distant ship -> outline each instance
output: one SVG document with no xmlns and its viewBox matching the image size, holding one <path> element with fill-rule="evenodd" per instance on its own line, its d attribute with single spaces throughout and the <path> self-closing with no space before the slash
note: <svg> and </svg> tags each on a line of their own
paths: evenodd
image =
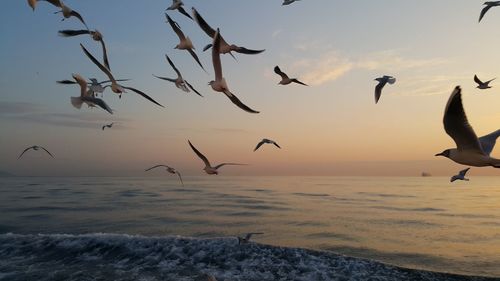
<svg viewBox="0 0 500 281">
<path fill-rule="evenodd" d="M 432 175 L 430 173 L 426 172 L 422 172 L 421 175 L 423 177 L 431 177 Z"/>
</svg>

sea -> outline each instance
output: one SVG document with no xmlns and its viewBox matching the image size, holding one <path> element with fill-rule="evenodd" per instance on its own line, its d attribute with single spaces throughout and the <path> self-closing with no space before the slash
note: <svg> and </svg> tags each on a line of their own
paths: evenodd
<svg viewBox="0 0 500 281">
<path fill-rule="evenodd" d="M 269 177 L 215 176 L 184 177 L 184 186 L 175 175 L 161 177 L 10 177 L 0 178 L 0 280 L 208 280 L 207 276 L 223 280 L 500 280 L 500 177 L 475 177 L 468 181 L 450 182 L 448 177 Z M 237 237 L 250 232 L 263 233 L 251 236 L 251 243 L 239 245 Z"/>
</svg>

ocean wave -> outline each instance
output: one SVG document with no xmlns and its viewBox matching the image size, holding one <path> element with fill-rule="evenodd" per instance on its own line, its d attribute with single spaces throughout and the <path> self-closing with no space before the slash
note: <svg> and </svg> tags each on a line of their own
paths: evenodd
<svg viewBox="0 0 500 281">
<path fill-rule="evenodd" d="M 22 235 L 9 233 L 0 235 L 0 280 L 35 280 L 39 281 L 52 280 L 174 280 L 198 280 L 205 274 L 210 274 L 218 280 L 244 281 L 287 280 L 470 280 L 491 280 L 483 277 L 473 277 L 402 268 L 364 259 L 353 258 L 326 252 L 295 248 L 288 248 L 252 243 L 245 245 L 238 245 L 237 239 L 231 237 L 204 239 L 174 236 L 164 237 L 151 237 L 121 234 L 86 234 L 82 235 L 54 234 Z"/>
</svg>

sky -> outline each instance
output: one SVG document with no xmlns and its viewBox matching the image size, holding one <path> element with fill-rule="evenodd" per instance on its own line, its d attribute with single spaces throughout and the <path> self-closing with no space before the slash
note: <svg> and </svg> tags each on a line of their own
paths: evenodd
<svg viewBox="0 0 500 281">
<path fill-rule="evenodd" d="M 5 0 L 0 12 L 0 170 L 20 175 L 55 176 L 145 176 L 144 169 L 162 163 L 175 167 L 186 175 L 203 175 L 203 164 L 187 145 L 188 139 L 215 164 L 223 162 L 249 163 L 245 166 L 221 168 L 223 175 L 318 175 L 417 176 L 424 171 L 436 175 L 452 175 L 465 167 L 434 154 L 456 146 L 443 129 L 442 118 L 447 99 L 456 85 L 462 85 L 464 106 L 470 122 L 480 137 L 500 128 L 500 114 L 495 105 L 500 104 L 500 85 L 484 91 L 476 89 L 472 78 L 476 73 L 483 81 L 499 76 L 500 46 L 500 9 L 492 8 L 479 25 L 478 18 L 483 2 L 466 0 L 418 1 L 384 0 L 371 1 L 303 0 L 288 6 L 281 6 L 281 0 L 236 1 L 232 0 L 184 1 L 187 12 L 193 5 L 211 26 L 220 28 L 226 41 L 249 48 L 267 50 L 258 56 L 236 54 L 236 61 L 228 55 L 222 56 L 222 68 L 230 89 L 246 104 L 262 113 L 249 114 L 236 107 L 222 94 L 213 91 L 207 84 L 214 77 L 210 51 L 203 52 L 201 48 L 212 41 L 195 22 L 175 11 L 168 12 L 195 45 L 196 51 L 208 73 L 203 72 L 186 51 L 172 49 L 178 42 L 177 36 L 165 22 L 164 10 L 172 3 L 166 0 L 133 1 L 129 0 L 66 0 L 66 4 L 81 14 L 91 29 L 98 29 L 104 37 L 112 70 L 116 77 L 133 79 L 125 84 L 140 89 L 166 106 L 161 108 L 132 93 L 126 93 L 120 98 L 108 90 L 103 99 L 116 111 L 112 116 L 100 109 L 83 107 L 79 110 L 71 106 L 70 97 L 79 95 L 79 87 L 55 84 L 57 80 L 70 79 L 72 73 L 104 80 L 105 76 L 83 53 L 78 44 L 83 43 L 96 57 L 101 58 L 100 46 L 87 36 L 64 38 L 57 35 L 59 29 L 82 29 L 82 24 L 74 18 L 63 21 L 53 5 L 40 1 L 34 13 L 25 1 Z M 171 77 L 176 75 L 165 60 L 164 54 L 169 55 L 184 76 L 204 97 L 182 92 L 170 83 L 154 78 L 152 74 Z M 374 103 L 375 77 L 391 75 L 397 78 L 397 83 L 385 87 L 379 103 Z M 280 79 L 272 70 L 277 64 L 289 75 L 311 85 L 277 85 Z M 55 159 L 34 151 L 17 160 L 24 148 L 37 144 L 46 147 L 55 155 Z M 254 146 L 263 138 L 274 139 L 283 149 L 265 146 L 253 153 Z M 473 168 L 470 175 L 499 175 L 494 168 Z M 118 123 L 111 129 L 102 131 L 101 126 L 113 121 Z M 493 156 L 500 157 L 498 149 L 493 151 Z M 161 170 L 149 174 L 162 175 Z"/>
</svg>

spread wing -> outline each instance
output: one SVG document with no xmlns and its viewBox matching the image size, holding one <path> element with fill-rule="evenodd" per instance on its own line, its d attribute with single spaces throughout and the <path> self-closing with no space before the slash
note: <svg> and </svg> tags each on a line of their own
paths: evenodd
<svg viewBox="0 0 500 281">
<path fill-rule="evenodd" d="M 282 79 L 287 79 L 289 78 L 288 75 L 281 71 L 282 70 L 278 67 L 280 66 L 275 66 L 274 71 L 274 72 L 282 77 Z"/>
<path fill-rule="evenodd" d="M 108 113 L 113 114 L 113 112 L 111 108 L 105 103 L 105 101 L 99 98 L 96 98 L 92 96 L 84 96 L 86 97 L 81 97 L 82 101 L 86 101 L 97 105 L 108 112 Z"/>
<path fill-rule="evenodd" d="M 164 165 L 156 165 L 154 166 L 149 168 L 144 171 L 149 171 L 156 168 L 161 167 L 168 168 L 168 166 Z"/>
<path fill-rule="evenodd" d="M 231 101 L 231 102 L 237 106 L 241 109 L 247 112 L 252 113 L 259 113 L 259 111 L 256 111 L 250 108 L 242 102 L 233 94 L 227 90 L 225 90 L 224 93 Z"/>
<path fill-rule="evenodd" d="M 254 150 L 254 152 L 260 148 L 265 142 L 264 141 L 260 141 L 256 146 Z"/>
<path fill-rule="evenodd" d="M 198 95 L 202 97 L 204 96 L 200 94 L 188 81 L 184 80 L 184 81 L 192 91 L 193 91 Z"/>
<path fill-rule="evenodd" d="M 228 165 L 247 165 L 247 164 L 231 163 L 222 163 L 218 165 L 213 168 L 218 169 L 223 166 Z"/>
<path fill-rule="evenodd" d="M 191 19 L 193 18 L 186 12 L 182 6 L 180 6 L 177 10 L 182 14 L 186 16 Z"/>
<path fill-rule="evenodd" d="M 306 86 L 308 86 L 308 85 L 294 78 L 295 79 L 291 79 L 292 82 Z"/>
<path fill-rule="evenodd" d="M 195 20 L 203 31 L 211 38 L 214 38 L 216 32 L 201 16 L 196 10 L 193 6 L 192 11 L 193 15 L 195 19 Z"/>
<path fill-rule="evenodd" d="M 134 88 L 129 87 L 121 86 L 122 88 L 130 90 L 140 95 L 148 100 L 161 107 L 165 107 L 159 103 L 149 96 L 143 92 Z"/>
<path fill-rule="evenodd" d="M 459 172 L 459 175 L 463 176 L 467 175 L 466 174 L 470 169 L 471 168 L 467 168 Z"/>
<path fill-rule="evenodd" d="M 88 29 L 88 27 L 83 18 L 79 13 L 73 10 L 72 10 L 70 14 L 72 15 L 70 16 L 73 16 L 77 18 L 84 24 L 87 29 Z"/>
<path fill-rule="evenodd" d="M 91 61 L 102 71 L 106 74 L 111 81 L 116 81 L 112 74 L 110 70 L 99 62 L 85 47 L 81 44 L 80 45 L 84 52 Z"/>
<path fill-rule="evenodd" d="M 375 88 L 375 103 L 379 103 L 378 102 L 381 96 L 383 87 L 386 85 L 387 81 L 385 80 L 383 80 L 378 83 Z"/>
<path fill-rule="evenodd" d="M 223 79 L 221 62 L 219 49 L 220 51 L 220 34 L 218 29 L 213 38 L 212 59 L 215 75 L 215 81 L 219 81 Z"/>
<path fill-rule="evenodd" d="M 178 176 L 181 182 L 182 186 L 184 186 L 183 181 L 181 175 L 177 170 L 176 173 Z"/>
<path fill-rule="evenodd" d="M 172 67 L 179 77 L 181 77 L 181 73 L 180 72 L 176 67 L 169 57 L 167 56 L 169 55 L 165 55 L 166 58 L 171 67 Z"/>
<path fill-rule="evenodd" d="M 189 49 L 187 50 L 199 65 L 202 69 L 206 72 L 206 71 L 200 61 L 198 57 L 194 51 L 192 50 L 194 49 Z"/>
<path fill-rule="evenodd" d="M 175 83 L 176 81 L 176 79 L 175 79 L 164 77 L 157 76 L 153 74 L 154 77 L 164 80 L 169 81 Z"/>
<path fill-rule="evenodd" d="M 20 159 L 23 155 L 24 153 L 31 149 L 33 149 L 33 147 L 29 147 L 27 148 L 19 155 L 18 159 Z"/>
<path fill-rule="evenodd" d="M 488 10 L 493 6 L 490 5 L 488 5 L 482 9 L 480 14 L 479 21 L 477 22 L 481 22 L 482 19 Z"/>
<path fill-rule="evenodd" d="M 252 55 L 261 53 L 265 51 L 265 49 L 261 50 L 255 50 L 249 49 L 242 47 L 232 45 L 231 47 L 232 47 L 231 49 L 236 52 L 244 54 Z"/>
<path fill-rule="evenodd" d="M 446 133 L 455 141 L 458 150 L 472 150 L 478 153 L 484 154 L 476 134 L 467 119 L 463 106 L 461 96 L 461 89 L 458 85 L 452 93 L 446 106 L 443 121 Z"/>
<path fill-rule="evenodd" d="M 281 149 L 281 148 L 277 143 L 273 141 L 273 144 L 277 147 Z"/>
<path fill-rule="evenodd" d="M 474 81 L 479 84 L 480 84 L 480 85 L 484 83 L 477 77 L 477 75 L 474 76 Z"/>
<path fill-rule="evenodd" d="M 106 46 L 103 39 L 102 39 L 100 40 L 99 40 L 101 44 L 103 53 L 103 58 L 104 64 L 108 70 L 111 70 L 108 59 Z"/>
<path fill-rule="evenodd" d="M 41 148 L 53 158 L 55 157 L 45 148 L 40 146 L 39 146 Z"/>
<path fill-rule="evenodd" d="M 168 22 L 172 28 L 175 33 L 176 33 L 180 40 L 184 40 L 185 39 L 185 35 L 184 34 L 181 30 L 178 24 L 169 17 L 168 14 L 165 14 L 167 18 Z"/>
<path fill-rule="evenodd" d="M 490 155 L 496 143 L 498 136 L 500 136 L 500 130 L 498 130 L 494 132 L 479 138 L 479 140 L 482 149 L 486 155 Z"/>
<path fill-rule="evenodd" d="M 71 37 L 85 34 L 89 34 L 92 32 L 88 30 L 61 30 L 58 32 L 60 36 L 67 37 Z"/>
<path fill-rule="evenodd" d="M 69 80 L 58 80 L 60 81 L 56 81 L 56 83 L 61 84 L 65 84 L 69 85 L 73 84 L 77 84 L 77 82 Z"/>
<path fill-rule="evenodd" d="M 211 167 L 210 163 L 206 157 L 192 145 L 190 141 L 188 139 L 188 142 L 193 151 L 194 151 L 199 158 L 203 161 L 206 166 L 207 167 Z"/>
</svg>

